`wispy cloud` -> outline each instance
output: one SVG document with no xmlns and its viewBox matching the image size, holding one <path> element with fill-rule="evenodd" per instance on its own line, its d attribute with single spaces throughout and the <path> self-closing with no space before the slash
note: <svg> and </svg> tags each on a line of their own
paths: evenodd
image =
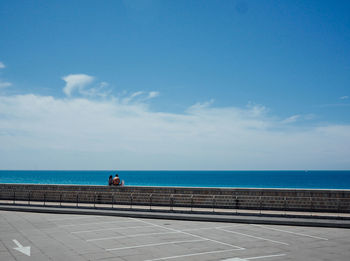
<svg viewBox="0 0 350 261">
<path fill-rule="evenodd" d="M 338 99 L 344 100 L 349 98 L 349 96 L 342 96 Z"/>
<path fill-rule="evenodd" d="M 63 91 L 68 97 L 72 96 L 75 91 L 76 96 L 91 97 L 89 98 L 96 97 L 105 98 L 111 94 L 111 90 L 108 88 L 109 84 L 104 81 L 98 83 L 94 83 L 95 77 L 84 74 L 71 74 L 61 78 L 66 82 L 66 84 L 63 89 Z"/>
<path fill-rule="evenodd" d="M 151 99 L 159 96 L 160 93 L 156 91 L 152 91 L 148 93 L 148 95 L 147 99 Z"/>
<path fill-rule="evenodd" d="M 142 102 L 123 103 L 121 99 L 109 98 L 100 100 L 87 97 L 64 99 L 30 94 L 32 95 L 0 96 L 0 110 L 3 114 L 0 118 L 0 164 L 1 168 L 84 169 L 310 169 L 314 168 L 339 169 L 350 168 L 350 125 L 327 125 L 315 127 L 299 128 L 295 125 L 291 128 L 269 113 L 265 106 L 251 105 L 242 108 L 232 107 L 215 107 L 211 102 L 193 105 L 184 113 L 168 113 L 152 110 Z M 299 117 L 295 115 L 289 118 L 290 124 Z"/>
<path fill-rule="evenodd" d="M 325 125 L 316 127 L 306 126 L 299 128 L 296 122 L 312 118 L 312 115 L 295 114 L 283 120 L 270 113 L 269 109 L 262 105 L 251 103 L 244 107 L 214 107 L 214 100 L 194 104 L 182 113 L 168 113 L 160 111 L 152 111 L 148 105 L 159 93 L 155 91 L 148 92 L 142 91 L 114 96 L 105 91 L 109 84 L 105 82 L 94 84 L 95 77 L 84 74 L 71 74 L 62 78 L 66 83 L 62 91 L 70 98 L 58 98 L 33 94 L 6 96 L 0 96 L 0 167 L 10 169 L 30 169 L 34 168 L 51 169 L 237 169 L 350 169 L 350 125 Z M 105 99 L 94 99 L 102 95 Z M 74 91 L 79 95 L 73 96 Z"/>
<path fill-rule="evenodd" d="M 1 81 L 1 78 L 0 81 L 0 88 L 5 88 L 13 85 L 12 84 L 12 83 L 9 82 L 5 82 Z"/>
<path fill-rule="evenodd" d="M 159 96 L 159 92 L 155 91 L 147 92 L 149 93 L 142 91 L 138 91 L 131 94 L 132 95 L 127 96 L 122 99 L 123 103 L 127 103 L 125 104 L 132 102 L 132 101 L 137 103 L 144 102 L 148 100 L 156 97 Z"/>
<path fill-rule="evenodd" d="M 12 84 L 11 82 L 3 81 L 1 78 L 0 80 L 0 90 L 1 88 L 5 88 L 13 85 Z M 6 68 L 5 64 L 4 63 L 0 61 L 0 69 L 2 69 Z"/>
<path fill-rule="evenodd" d="M 299 118 L 300 120 L 300 115 L 295 115 L 291 116 L 283 120 L 282 123 L 286 123 L 287 124 L 296 122 Z"/>
<path fill-rule="evenodd" d="M 1 88 L 5 88 L 13 85 L 12 84 L 12 83 L 5 81 L 4 82 L 1 78 L 0 80 L 0 90 Z M 0 61 L 0 69 L 4 69 L 6 67 L 4 63 Z"/>
<path fill-rule="evenodd" d="M 307 122 L 311 120 L 315 120 L 316 116 L 313 114 L 295 114 L 297 115 L 293 115 L 287 118 L 282 120 L 281 123 L 284 124 L 293 124 L 298 122 L 305 121 Z"/>
<path fill-rule="evenodd" d="M 66 82 L 65 88 L 64 86 L 63 91 L 67 96 L 71 96 L 73 91 L 77 90 L 80 92 L 84 92 L 84 88 L 94 81 L 94 77 L 84 74 L 71 74 L 66 76 L 65 75 L 62 79 Z"/>
<path fill-rule="evenodd" d="M 212 98 L 210 101 L 202 102 L 198 102 L 193 105 L 190 107 L 189 107 L 187 111 L 189 112 L 193 112 L 203 110 L 201 109 L 209 108 L 214 102 L 214 101 Z"/>
<path fill-rule="evenodd" d="M 262 116 L 268 113 L 269 109 L 264 106 L 260 104 L 256 104 L 252 102 L 249 102 L 247 106 L 247 108 L 249 108 L 252 114 L 256 116 Z"/>
<path fill-rule="evenodd" d="M 103 82 L 98 85 L 94 87 L 86 88 L 82 88 L 79 92 L 81 95 L 91 97 L 97 97 L 104 98 L 108 97 L 111 93 L 111 89 L 107 89 L 108 85 L 107 83 Z"/>
<path fill-rule="evenodd" d="M 135 92 L 130 95 L 130 97 L 131 99 L 141 95 L 145 93 L 142 91 L 137 91 L 139 92 Z"/>
</svg>

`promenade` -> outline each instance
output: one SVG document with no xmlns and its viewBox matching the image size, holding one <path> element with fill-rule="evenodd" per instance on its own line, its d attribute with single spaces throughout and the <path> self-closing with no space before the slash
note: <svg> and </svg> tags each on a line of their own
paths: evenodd
<svg viewBox="0 0 350 261">
<path fill-rule="evenodd" d="M 293 190 L 217 189 L 202 189 L 130 187 L 113 188 L 98 186 L 74 186 L 10 185 L 2 184 L 0 203 L 0 260 L 114 260 L 137 261 L 176 260 L 205 260 L 244 261 L 257 259 L 270 260 L 350 260 L 350 220 L 348 191 Z"/>
<path fill-rule="evenodd" d="M 350 260 L 350 248 L 350 215 L 346 213 L 315 213 L 241 210 L 237 213 L 232 210 L 214 210 L 175 208 L 155 207 L 151 210 L 145 206 L 134 206 L 128 209 L 116 208 L 112 209 L 106 205 L 76 207 L 76 204 L 54 205 L 44 205 L 44 201 L 29 205 L 24 202 L 11 203 L 2 201 L 0 205 L 0 260 L 114 260 L 133 261 L 180 260 L 211 260 L 242 261 L 258 259 L 269 260 Z"/>
<path fill-rule="evenodd" d="M 147 216 L 141 217 L 148 212 L 136 211 L 128 211 L 132 213 L 140 213 L 139 217 L 128 217 L 103 215 L 104 210 L 94 210 L 88 216 L 86 210 L 74 208 L 59 208 L 71 212 L 70 214 L 54 213 L 55 208 L 35 206 L 23 206 L 27 211 L 52 210 L 52 213 L 38 213 L 0 210 L 0 260 L 117 260 L 121 261 L 192 260 L 228 260 L 232 261 L 259 260 L 350 260 L 350 230 L 342 228 L 329 228 L 321 227 L 260 224 L 253 222 L 242 223 L 228 222 L 187 221 Z M 267 220 L 268 216 L 260 216 L 262 220 Z M 317 218 L 311 218 L 307 220 L 326 220 Z M 2 206 L 4 208 L 17 207 L 21 206 Z M 162 213 L 167 216 L 175 213 Z M 226 216 L 224 215 L 207 215 L 212 216 Z"/>
</svg>

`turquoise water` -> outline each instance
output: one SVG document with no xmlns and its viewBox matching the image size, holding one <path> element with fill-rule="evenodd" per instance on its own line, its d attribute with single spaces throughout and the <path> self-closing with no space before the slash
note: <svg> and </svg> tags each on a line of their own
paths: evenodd
<svg viewBox="0 0 350 261">
<path fill-rule="evenodd" d="M 245 188 L 249 187 L 254 188 L 300 188 L 323 189 L 350 189 L 350 171 L 10 171 L 2 170 L 0 173 L 0 183 L 9 183 L 52 184 L 69 184 L 92 185 L 107 185 L 109 174 L 114 176 L 117 172 L 121 179 L 125 180 L 125 185 L 142 186 L 170 186 L 193 187 L 236 187 Z"/>
</svg>

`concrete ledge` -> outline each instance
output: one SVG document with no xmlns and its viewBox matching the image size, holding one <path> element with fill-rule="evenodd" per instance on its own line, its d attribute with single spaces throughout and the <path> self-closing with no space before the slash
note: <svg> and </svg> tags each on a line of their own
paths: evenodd
<svg viewBox="0 0 350 261">
<path fill-rule="evenodd" d="M 115 216 L 137 218 L 167 219 L 174 220 L 200 221 L 211 222 L 241 223 L 252 224 L 288 225 L 298 226 L 321 227 L 344 228 L 350 228 L 350 220 L 346 219 L 333 219 L 310 217 L 293 217 L 286 215 L 287 216 L 257 215 L 246 215 L 202 214 L 167 212 L 124 210 L 95 209 L 85 208 L 59 207 L 22 206 L 16 205 L 0 205 L 0 210 L 7 211 L 29 212 L 40 213 L 70 214 L 89 215 Z"/>
</svg>

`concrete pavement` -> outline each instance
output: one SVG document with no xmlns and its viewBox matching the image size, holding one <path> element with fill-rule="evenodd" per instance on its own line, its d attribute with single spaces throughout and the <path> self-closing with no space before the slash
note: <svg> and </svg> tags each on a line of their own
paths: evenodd
<svg viewBox="0 0 350 261">
<path fill-rule="evenodd" d="M 350 230 L 339 228 L 326 228 L 302 226 L 251 224 L 239 223 L 173 220 L 153 218 L 111 216 L 93 214 L 85 215 L 80 214 L 44 213 L 9 211 L 0 211 L 0 260 L 101 260 L 132 261 L 181 260 L 228 260 L 232 261 L 265 260 L 350 260 Z M 30 253 L 20 251 L 17 242 L 23 247 L 30 248 Z"/>
</svg>

